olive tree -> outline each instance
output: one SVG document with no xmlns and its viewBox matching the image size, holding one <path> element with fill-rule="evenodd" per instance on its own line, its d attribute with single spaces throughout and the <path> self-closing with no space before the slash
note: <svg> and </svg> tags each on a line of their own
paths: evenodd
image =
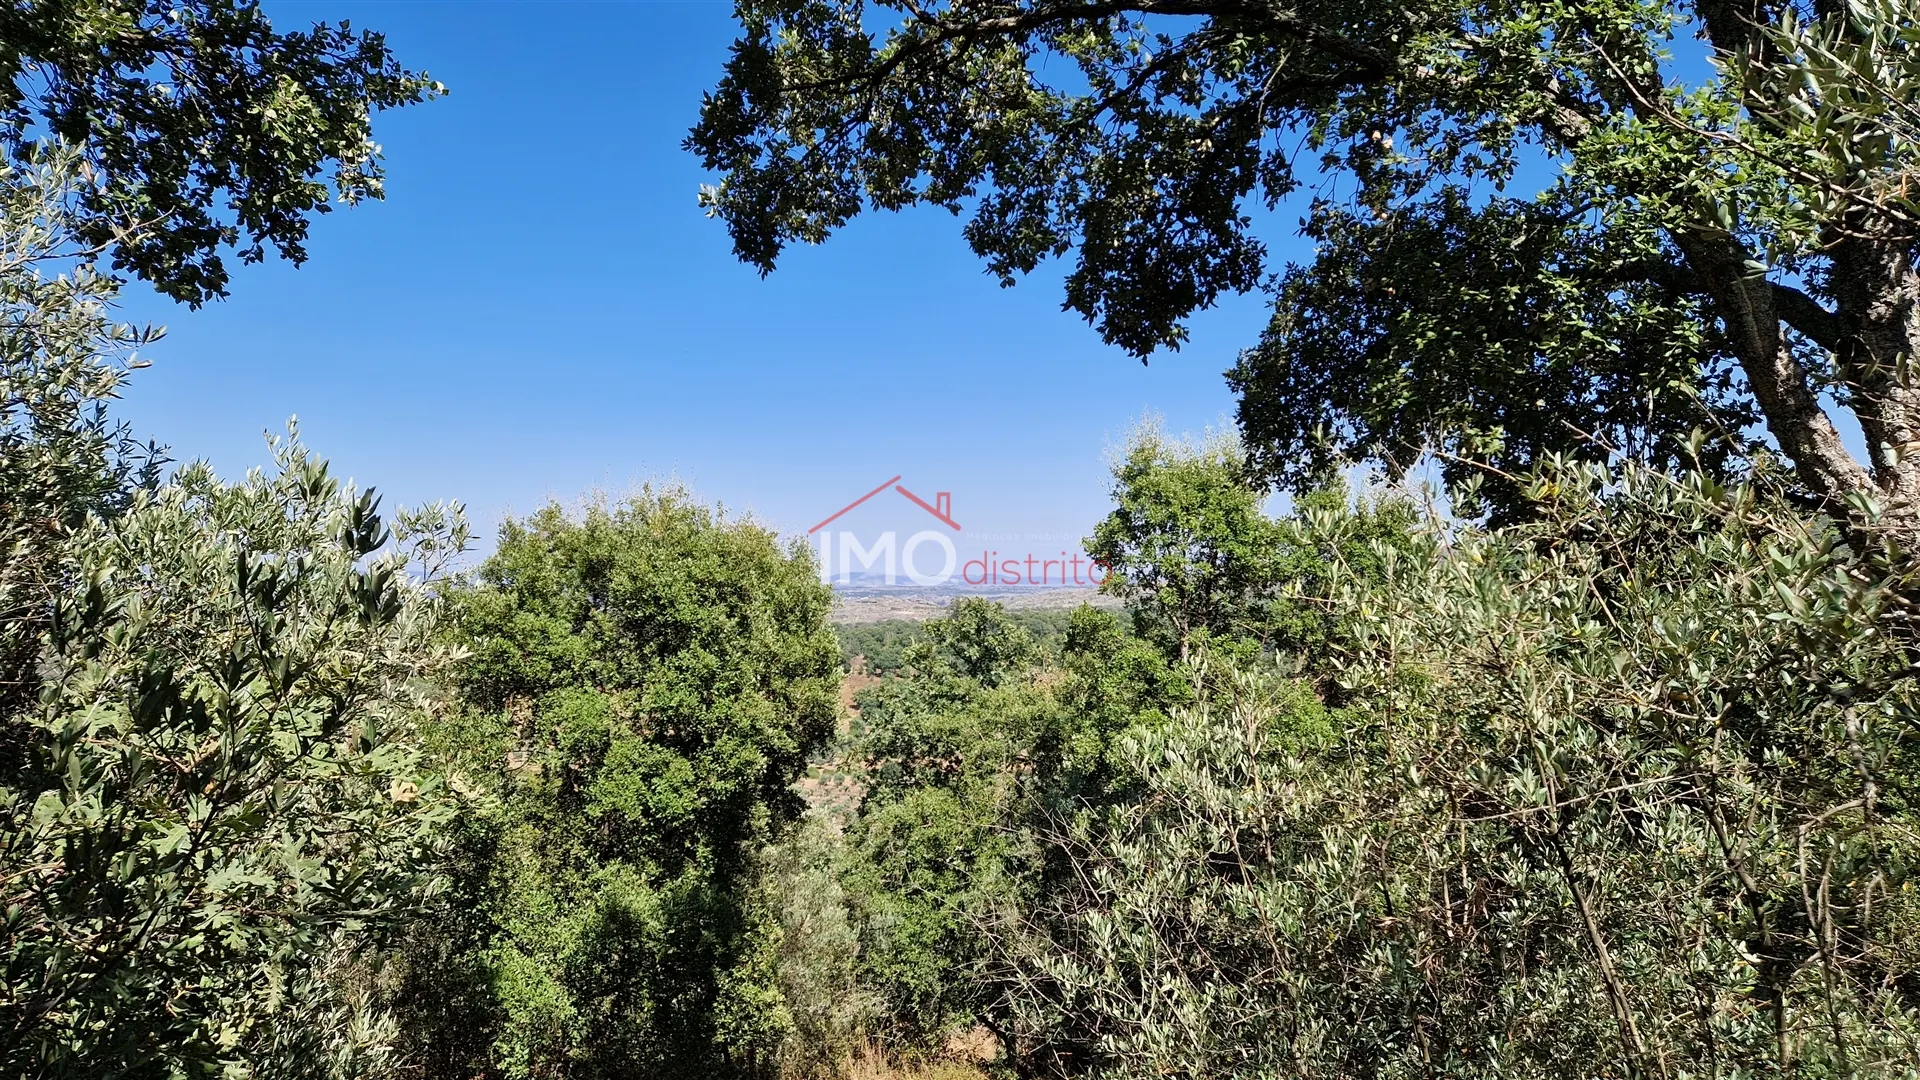
<svg viewBox="0 0 1920 1080">
<path fill-rule="evenodd" d="M 110 314 L 117 288 L 85 258 L 67 204 L 80 179 L 73 154 L 51 149 L 20 165 L 0 165 L 0 491 L 7 493 L 0 507 L 0 715 L 9 715 L 36 695 L 41 641 L 64 570 L 60 554 L 65 536 L 92 511 L 110 511 L 123 503 L 131 481 L 151 481 L 159 451 L 138 446 L 123 425 L 110 421 L 105 412 L 131 366 L 142 363 L 136 350 L 159 337 L 155 329 L 117 323 Z"/>
<path fill-rule="evenodd" d="M 435 705 L 430 681 L 451 656 L 437 638 L 438 603 L 418 578 L 464 544 L 464 525 L 449 507 L 399 514 L 389 532 L 373 494 L 346 487 L 296 441 L 276 444 L 276 468 L 229 485 L 195 464 L 108 519 L 90 518 L 65 546 L 74 582 L 55 598 L 37 703 L 8 722 L 23 726 L 25 755 L 0 774 L 0 1057 L 11 1075 L 160 1077 L 207 1074 L 336 1077 L 374 1074 L 391 1062 L 393 1029 L 366 981 L 372 951 L 433 897 L 442 845 L 437 832 L 456 806 L 421 761 L 416 726 Z"/>
<path fill-rule="evenodd" d="M 1173 724 L 1134 732 L 1125 752 L 1141 779 L 1138 797 L 1061 818 L 1048 845 L 1072 870 L 1030 910 L 1008 909 L 992 920 L 996 980 L 1033 1068 L 1117 1077 L 1910 1076 L 1920 1058 L 1920 887 L 1912 564 L 1897 546 L 1850 545 L 1833 521 L 1800 517 L 1757 486 L 1724 487 L 1701 475 L 1561 466 L 1530 483 L 1540 520 L 1504 531 L 1464 530 L 1381 551 L 1381 576 L 1353 575 L 1322 596 L 1345 621 L 1347 703 L 1334 715 L 1278 675 L 1220 674 L 1235 693 L 1201 701 Z M 1337 537 L 1341 515 L 1321 512 L 1320 528 Z"/>
</svg>

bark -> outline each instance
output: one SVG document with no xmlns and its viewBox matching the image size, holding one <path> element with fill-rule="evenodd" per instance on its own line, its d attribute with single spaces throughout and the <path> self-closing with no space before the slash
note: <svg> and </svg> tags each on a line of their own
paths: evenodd
<svg viewBox="0 0 1920 1080">
<path fill-rule="evenodd" d="M 1783 324 L 1771 283 L 1747 267 L 1751 257 L 1733 237 L 1719 230 L 1699 229 L 1677 232 L 1675 238 L 1691 268 L 1713 300 L 1732 348 L 1738 357 L 1772 435 L 1816 493 L 1837 500 L 1852 492 L 1876 490 L 1873 478 L 1846 448 L 1831 418 L 1827 414 Z"/>
<path fill-rule="evenodd" d="M 1920 238 L 1896 221 L 1874 221 L 1859 211 L 1824 240 L 1832 311 L 1800 290 L 1767 281 L 1749 268 L 1752 257 L 1736 238 L 1715 227 L 1700 227 L 1674 236 L 1713 302 L 1772 434 L 1814 493 L 1837 502 L 1859 493 L 1877 497 L 1897 529 L 1920 532 L 1920 393 L 1915 390 L 1911 360 L 1920 344 L 1920 280 L 1913 261 Z M 1695 10 L 1714 48 L 1726 57 L 1742 49 L 1765 53 L 1770 45 L 1756 29 L 1776 20 L 1779 6 L 1763 0 L 1696 0 Z M 1863 465 L 1844 445 L 1804 361 L 1805 342 L 1828 352 L 1840 381 L 1839 398 L 1860 423 L 1869 460 Z M 1820 0 L 1815 13 L 1830 13 L 1837 5 Z"/>
<path fill-rule="evenodd" d="M 1675 235 L 1691 269 L 1711 298 L 1773 437 L 1815 494 L 1837 502 L 1857 493 L 1876 497 L 1893 523 L 1905 529 L 1920 524 L 1920 392 L 1913 377 L 1912 358 L 1920 347 L 1920 275 L 1915 274 L 1911 240 L 1851 238 L 1830 245 L 1832 312 L 1798 290 L 1774 284 L 1749 269 L 1750 257 L 1734 238 L 1716 230 L 1700 229 Z M 1869 460 L 1863 465 L 1844 444 L 1803 357 L 1808 346 L 1826 349 L 1840 381 L 1840 399 L 1860 423 Z"/>
<path fill-rule="evenodd" d="M 1912 359 L 1920 342 L 1920 316 L 1914 304 L 1920 288 L 1908 243 L 1878 239 L 1855 238 L 1841 241 L 1834 246 L 1832 280 L 1841 335 L 1835 360 L 1853 398 L 1853 406 L 1865 436 L 1875 486 L 1891 506 L 1904 510 L 1920 509 L 1920 397 L 1914 385 Z"/>
</svg>

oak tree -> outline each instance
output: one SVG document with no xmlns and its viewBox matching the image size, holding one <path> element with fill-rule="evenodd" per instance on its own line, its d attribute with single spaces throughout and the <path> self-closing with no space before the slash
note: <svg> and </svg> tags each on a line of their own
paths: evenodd
<svg viewBox="0 0 1920 1080">
<path fill-rule="evenodd" d="M 1882 500 L 1910 519 L 1920 488 L 1920 405 L 1906 362 L 1919 338 L 1913 189 L 1920 34 L 1913 1 L 1397 0 L 741 0 L 742 35 L 688 142 L 722 179 L 704 193 L 742 258 L 768 271 L 789 242 L 818 242 L 863 209 L 929 204 L 971 214 L 965 236 L 1003 282 L 1071 254 L 1065 300 L 1109 341 L 1140 357 L 1184 341 L 1187 317 L 1227 293 L 1273 288 L 1273 322 L 1231 373 L 1249 446 L 1269 475 L 1303 488 L 1340 455 L 1404 462 L 1425 448 L 1521 468 L 1553 449 L 1591 440 L 1644 457 L 1671 457 L 1676 435 L 1699 427 L 1734 461 L 1758 448 L 1759 423 L 1811 494 Z M 1304 189 L 1311 259 L 1276 268 L 1261 219 Z M 1836 414 L 1864 431 L 1865 461 L 1848 451 Z"/>
<path fill-rule="evenodd" d="M 382 194 L 382 172 L 370 122 L 374 111 L 415 103 L 445 92 L 439 82 L 398 65 L 381 34 L 321 22 L 304 29 L 277 30 L 255 0 L 8 0 L 0 5 L 0 151 L 23 161 L 46 139 L 77 147 L 94 178 L 75 198 L 86 241 L 112 253 L 113 268 L 138 275 L 175 299 L 196 303 L 224 295 L 228 278 L 223 252 L 257 263 L 270 245 L 281 256 L 300 263 L 312 216 Z"/>
</svg>

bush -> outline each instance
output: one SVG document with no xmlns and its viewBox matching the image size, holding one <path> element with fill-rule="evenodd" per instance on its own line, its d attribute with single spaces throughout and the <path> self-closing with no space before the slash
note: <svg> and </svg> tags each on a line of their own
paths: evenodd
<svg viewBox="0 0 1920 1080">
<path fill-rule="evenodd" d="M 70 562 L 63 557 L 66 537 L 92 513 L 122 510 L 136 480 L 152 486 L 159 450 L 137 445 L 123 426 L 109 421 L 103 406 L 117 395 L 129 368 L 141 363 L 134 350 L 158 338 L 158 330 L 115 323 L 109 316 L 117 285 L 87 262 L 72 237 L 75 226 L 66 211 L 78 185 L 75 160 L 68 153 L 46 152 L 17 165 L 0 165 L 0 494 L 0 716 L 9 716 L 30 705 L 36 695 L 39 659 L 55 596 L 72 582 Z M 12 734 L 0 735 L 0 754 L 24 754 Z"/>
<path fill-rule="evenodd" d="M 842 876 L 845 852 L 841 836 L 827 814 L 811 812 L 787 839 L 762 851 L 749 906 L 759 914 L 771 960 L 770 973 L 786 1023 L 779 1050 L 778 1073 L 783 1078 L 836 1077 L 862 1044 L 879 1007 L 874 990 L 860 981 L 860 938 Z"/>
<path fill-rule="evenodd" d="M 91 520 L 64 549 L 78 583 L 58 600 L 37 708 L 23 718 L 31 754 L 8 770 L 0 797 L 0 899 L 5 915 L 0 1057 L 13 1075 L 165 1076 L 209 1074 L 328 1077 L 366 1075 L 391 1062 L 392 1028 L 366 982 L 375 951 L 435 894 L 439 830 L 457 807 L 422 768 L 414 728 L 433 703 L 426 686 L 449 655 L 436 641 L 438 605 L 409 573 L 427 571 L 463 542 L 463 527 L 449 510 L 400 515 L 392 544 L 372 494 L 344 487 L 295 441 L 276 447 L 277 471 L 227 486 L 198 464 L 110 520 Z"/>
<path fill-rule="evenodd" d="M 1328 716 L 1300 688 L 1276 694 L 1245 674 L 1229 708 L 1200 704 L 1163 729 L 1130 735 L 1124 752 L 1142 779 L 1138 797 L 1060 822 L 1048 849 L 1071 868 L 1031 911 L 1003 908 L 995 932 L 996 981 L 1030 1065 L 1115 1077 L 1787 1075 L 1909 1075 L 1920 1056 L 1920 894 L 1912 874 L 1919 863 L 1911 567 L 1871 526 L 1803 518 L 1753 485 L 1724 488 L 1705 478 L 1561 465 L 1531 487 L 1541 518 L 1503 531 L 1469 529 L 1380 553 L 1376 581 L 1354 573 L 1329 598 L 1351 643 L 1336 667 L 1351 703 Z M 1332 540 L 1347 526 L 1329 509 L 1315 523 Z"/>
<path fill-rule="evenodd" d="M 994 909 L 1028 904 L 1047 888 L 1048 871 L 1032 833 L 1047 808 L 1071 797 L 1102 799 L 1119 779 L 1111 753 L 1120 732 L 1163 723 L 1169 701 L 1190 699 L 1192 687 L 1152 643 L 1129 636 L 1117 616 L 1085 606 L 1071 613 L 1057 658 L 1039 650 L 1013 614 L 978 598 L 958 601 L 945 618 L 929 621 L 904 660 L 904 676 L 869 687 L 859 695 L 865 732 L 854 746 L 865 767 L 865 794 L 847 830 L 844 883 L 860 939 L 861 982 L 876 998 L 872 1034 L 906 1057 L 937 1053 L 945 1036 L 972 1025 L 1004 1026 L 978 968 L 985 958 L 979 927 Z"/>
<path fill-rule="evenodd" d="M 861 938 L 860 975 L 879 1003 L 874 1032 L 900 1051 L 934 1048 L 946 1031 L 973 1021 L 982 1002 L 968 970 L 978 955 L 970 922 L 990 898 L 1022 893 L 1030 880 L 1029 853 L 1018 832 L 1034 794 L 1021 769 L 1050 728 L 1062 718 L 1050 693 L 1033 679 L 1031 639 L 996 604 L 977 599 L 960 602 L 947 618 L 931 621 L 904 661 L 910 676 L 882 682 L 863 691 L 859 699 L 865 733 L 855 749 L 866 768 L 866 793 L 848 829 L 846 886 Z"/>
</svg>

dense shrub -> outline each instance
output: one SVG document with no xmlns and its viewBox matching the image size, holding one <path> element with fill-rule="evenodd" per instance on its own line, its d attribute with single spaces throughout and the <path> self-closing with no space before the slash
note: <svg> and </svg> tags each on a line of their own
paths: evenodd
<svg viewBox="0 0 1920 1080">
<path fill-rule="evenodd" d="M 110 315 L 117 285 L 82 258 L 66 208 L 78 183 L 73 156 L 48 150 L 18 165 L 0 165 L 0 714 L 11 713 L 32 701 L 38 681 L 35 672 L 55 594 L 73 578 L 63 554 L 64 538 L 92 512 L 110 512 L 122 506 L 137 480 L 152 484 L 158 450 L 136 445 L 124 426 L 109 419 L 103 407 L 116 396 L 130 366 L 142 363 L 134 350 L 158 338 L 158 330 L 115 323 Z"/>
<path fill-rule="evenodd" d="M 421 765 L 414 735 L 448 651 L 436 642 L 437 604 L 418 581 L 464 542 L 459 515 L 442 508 L 400 516 L 390 537 L 371 494 L 346 488 L 296 442 L 277 444 L 275 469 L 228 485 L 196 465 L 159 484 L 157 449 L 139 446 L 105 410 L 155 331 L 113 322 L 114 286 L 72 241 L 76 170 L 71 153 L 47 149 L 0 170 L 0 760 L 0 1064 L 18 1076 L 364 1075 L 393 1064 L 392 1025 L 379 1001 L 380 946 L 429 903 L 450 802 Z"/>
<path fill-rule="evenodd" d="M 843 874 L 847 855 L 837 824 L 828 814 L 811 812 L 791 834 L 760 852 L 748 905 L 761 921 L 758 939 L 766 953 L 764 964 L 785 1020 L 774 1069 L 782 1078 L 835 1078 L 875 1032 L 881 1003 L 876 988 L 862 977 L 860 931 Z"/>
<path fill-rule="evenodd" d="M 1330 566 L 1337 563 L 1363 575 L 1377 571 L 1376 547 L 1394 547 L 1414 524 L 1413 502 L 1393 491 L 1355 497 L 1343 481 L 1332 480 L 1295 497 L 1290 515 L 1274 519 L 1263 509 L 1270 492 L 1258 479 L 1240 442 L 1221 434 L 1198 440 L 1169 437 L 1154 421 L 1139 426 L 1112 461 L 1114 507 L 1086 541 L 1088 553 L 1110 569 L 1102 590 L 1125 600 L 1136 634 L 1181 661 L 1196 649 L 1236 659 L 1278 654 L 1303 662 L 1328 648 L 1334 628 L 1325 610 L 1300 598 L 1320 594 Z M 1339 512 L 1349 524 L 1338 538 L 1316 536 L 1298 526 L 1305 514 Z"/>
<path fill-rule="evenodd" d="M 996 935 L 997 978 L 1033 1067 L 1120 1077 L 1386 1076 L 1907 1075 L 1920 1059 L 1920 908 L 1911 573 L 1902 549 L 1877 539 L 1868 507 L 1853 528 L 1802 517 L 1753 486 L 1724 488 L 1702 477 L 1563 466 L 1531 486 L 1540 520 L 1504 530 L 1465 529 L 1381 554 L 1378 580 L 1353 575 L 1327 598 L 1351 635 L 1337 668 L 1351 702 L 1330 716 L 1305 691 L 1242 675 L 1231 707 L 1201 706 L 1125 742 L 1143 784 L 1138 797 L 1060 822 L 1048 845 L 1074 868 L 1031 909 L 1003 908 Z M 1337 535 L 1340 515 L 1324 513 L 1317 524 Z"/>
<path fill-rule="evenodd" d="M 1032 832 L 1049 808 L 1071 799 L 1105 799 L 1123 782 L 1112 753 L 1121 732 L 1164 723 L 1170 703 L 1191 700 L 1193 685 L 1153 644 L 1129 635 L 1116 615 L 1084 606 L 1072 612 L 1057 656 L 1041 650 L 1011 614 L 989 600 L 956 600 L 945 617 L 928 622 L 903 659 L 902 675 L 867 688 L 858 696 L 863 731 L 850 748 L 860 765 L 864 795 L 846 828 L 841 876 L 859 939 L 858 972 L 875 1010 L 869 1030 L 899 1053 L 935 1053 L 947 1035 L 972 1025 L 1003 1026 L 979 967 L 987 959 L 979 927 L 996 909 L 1029 904 L 1046 887 L 1048 868 Z"/>
<path fill-rule="evenodd" d="M 366 1074 L 391 1061 L 393 1029 L 367 983 L 377 949 L 432 897 L 442 826 L 456 807 L 423 768 L 414 732 L 432 703 L 427 684 L 448 654 L 436 641 L 436 602 L 411 577 L 461 545 L 463 526 L 448 510 L 401 515 L 390 538 L 371 493 L 346 488 L 295 442 L 277 446 L 277 468 L 229 486 L 195 465 L 113 518 L 88 522 L 63 550 L 78 581 L 55 605 L 38 704 L 9 722 L 25 726 L 28 754 L 8 765 L 0 795 L 1 1060 L 12 1075 L 165 1076 L 215 1074 L 328 1077 Z"/>
</svg>

